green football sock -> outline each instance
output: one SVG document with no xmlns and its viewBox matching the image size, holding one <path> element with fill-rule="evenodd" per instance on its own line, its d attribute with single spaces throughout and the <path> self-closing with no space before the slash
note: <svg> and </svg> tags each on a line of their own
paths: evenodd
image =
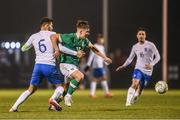
<svg viewBox="0 0 180 120">
<path fill-rule="evenodd" d="M 63 97 L 67 94 L 67 90 L 63 92 Z"/>
<path fill-rule="evenodd" d="M 63 101 L 65 94 L 66 96 L 67 91 L 64 91 L 61 98 L 60 96 L 56 101 L 59 103 L 62 101 Z"/>
<path fill-rule="evenodd" d="M 72 95 L 75 90 L 76 90 L 80 83 L 76 80 L 74 79 L 70 81 L 70 85 L 69 85 L 67 93 L 71 95 Z"/>
</svg>

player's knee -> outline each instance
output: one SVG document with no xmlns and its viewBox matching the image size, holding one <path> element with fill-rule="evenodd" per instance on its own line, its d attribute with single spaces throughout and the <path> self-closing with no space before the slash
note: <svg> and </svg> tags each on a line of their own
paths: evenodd
<svg viewBox="0 0 180 120">
<path fill-rule="evenodd" d="M 37 89 L 37 87 L 33 86 L 30 86 L 28 89 L 28 90 L 32 95 Z"/>
<path fill-rule="evenodd" d="M 34 89 L 28 89 L 28 91 L 32 94 L 37 90 Z"/>
<path fill-rule="evenodd" d="M 80 83 L 84 78 L 84 74 L 83 73 L 79 73 L 77 77 L 77 79 Z"/>
<path fill-rule="evenodd" d="M 97 80 L 94 76 L 91 80 L 93 82 L 97 82 Z"/>
<path fill-rule="evenodd" d="M 101 79 L 103 81 L 107 81 L 107 76 L 102 76 Z"/>
<path fill-rule="evenodd" d="M 79 76 L 79 79 L 81 82 L 84 78 L 84 74 L 82 72 Z"/>
<path fill-rule="evenodd" d="M 135 89 L 136 89 L 136 88 L 135 84 L 132 84 L 131 87 Z"/>
<path fill-rule="evenodd" d="M 131 87 L 135 89 L 137 89 L 139 84 L 138 82 L 132 82 L 132 83 Z"/>
</svg>

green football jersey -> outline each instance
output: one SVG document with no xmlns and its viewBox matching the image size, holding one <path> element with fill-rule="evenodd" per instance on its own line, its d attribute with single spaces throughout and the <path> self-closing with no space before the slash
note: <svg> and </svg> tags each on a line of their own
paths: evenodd
<svg viewBox="0 0 180 120">
<path fill-rule="evenodd" d="M 76 51 L 81 50 L 85 51 L 88 47 L 90 43 L 91 42 L 87 39 L 83 39 L 77 38 L 76 34 L 75 33 L 72 33 L 68 34 L 63 34 L 59 35 L 61 36 L 61 41 L 59 41 L 63 44 L 62 45 L 72 50 Z M 80 59 L 76 56 L 71 55 L 62 53 L 59 58 L 59 59 L 61 63 L 65 63 L 72 64 L 77 66 L 79 65 Z"/>
</svg>

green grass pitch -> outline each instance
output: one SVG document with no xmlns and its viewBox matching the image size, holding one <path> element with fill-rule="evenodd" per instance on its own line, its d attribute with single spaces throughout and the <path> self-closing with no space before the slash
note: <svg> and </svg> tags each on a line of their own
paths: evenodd
<svg viewBox="0 0 180 120">
<path fill-rule="evenodd" d="M 66 107 L 63 102 L 61 103 L 63 110 L 59 112 L 48 111 L 48 100 L 54 90 L 39 90 L 33 95 L 24 103 L 19 107 L 19 112 L 15 113 L 9 113 L 8 111 L 11 106 L 15 101 L 19 95 L 24 91 L 22 90 L 17 90 L 0 90 L 0 119 L 88 119 L 125 119 L 123 118 L 130 119 L 139 119 L 139 118 L 143 119 L 147 118 L 158 119 L 180 119 L 180 90 L 170 90 L 166 93 L 161 95 L 157 93 L 153 90 L 145 90 L 143 94 L 140 98 L 137 103 L 130 107 L 125 107 L 125 103 L 126 95 L 127 90 L 111 90 L 115 97 L 111 98 L 104 98 L 102 90 L 97 90 L 97 99 L 93 99 L 89 98 L 89 91 L 87 90 L 80 91 L 80 90 L 76 91 L 73 97 L 74 102 L 71 107 Z"/>
</svg>

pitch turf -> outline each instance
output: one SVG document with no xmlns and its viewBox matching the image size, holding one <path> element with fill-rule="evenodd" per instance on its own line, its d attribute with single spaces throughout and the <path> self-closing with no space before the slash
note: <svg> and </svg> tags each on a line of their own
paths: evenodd
<svg viewBox="0 0 180 120">
<path fill-rule="evenodd" d="M 82 118 L 84 119 L 88 118 L 89 119 L 125 119 L 123 118 L 132 119 L 136 119 L 140 118 L 143 119 L 148 118 L 157 119 L 161 118 L 162 119 L 180 119 L 180 90 L 169 90 L 166 94 L 160 95 L 153 91 L 155 90 L 145 90 L 143 94 L 136 104 L 130 107 L 125 107 L 126 90 L 111 90 L 115 97 L 111 98 L 104 98 L 102 91 L 98 90 L 97 95 L 97 99 L 92 99 L 88 97 L 89 90 L 82 91 L 78 91 L 74 94 L 73 99 L 74 103 L 73 103 L 72 107 L 68 107 L 64 106 L 64 102 L 61 104 L 64 109 L 60 112 L 53 112 L 47 110 L 48 106 L 48 99 L 54 91 L 50 90 L 40 90 L 30 97 L 25 103 L 20 106 L 18 113 L 9 113 L 8 111 L 11 106 L 23 90 L 0 90 L 0 119 L 66 119 L 78 119 Z"/>
</svg>

